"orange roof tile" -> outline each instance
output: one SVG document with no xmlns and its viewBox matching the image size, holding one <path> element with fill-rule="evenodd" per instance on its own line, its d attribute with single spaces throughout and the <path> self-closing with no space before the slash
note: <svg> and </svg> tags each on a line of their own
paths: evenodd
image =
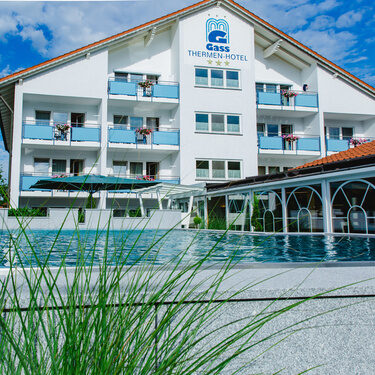
<svg viewBox="0 0 375 375">
<path fill-rule="evenodd" d="M 9 79 L 14 78 L 23 74 L 48 65 L 54 62 L 61 60 L 78 53 L 100 45 L 143 28 L 154 24 L 185 12 L 205 4 L 213 1 L 211 0 L 202 0 L 202 1 L 182 9 L 133 28 L 91 44 L 64 54 L 31 67 L 25 69 L 2 78 L 0 78 L 0 83 Z M 293 43 L 311 53 L 321 60 L 335 68 L 375 93 L 375 88 L 345 70 L 306 46 L 275 27 L 237 3 L 232 0 L 224 0 L 251 16 L 255 20 L 259 21 L 262 25 L 272 29 Z"/>
<path fill-rule="evenodd" d="M 332 163 L 346 160 L 350 160 L 367 156 L 375 155 L 375 141 L 371 141 L 373 142 L 368 142 L 363 144 L 356 147 L 351 148 L 345 151 L 339 152 L 329 156 L 319 159 L 313 161 L 297 167 L 289 170 L 296 170 L 311 167 L 328 164 Z"/>
</svg>

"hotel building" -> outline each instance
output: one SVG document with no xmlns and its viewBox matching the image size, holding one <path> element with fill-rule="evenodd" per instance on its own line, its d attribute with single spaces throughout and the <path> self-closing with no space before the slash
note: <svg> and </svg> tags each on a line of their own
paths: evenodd
<svg viewBox="0 0 375 375">
<path fill-rule="evenodd" d="M 187 8 L 0 79 L 0 123 L 5 145 L 10 155 L 9 183 L 11 204 L 15 206 L 79 207 L 83 205 L 87 195 L 61 191 L 40 191 L 29 188 L 37 181 L 48 176 L 92 174 L 141 178 L 146 175 L 162 182 L 184 185 L 225 182 L 283 171 L 351 147 L 351 143 L 375 137 L 375 89 L 271 25 L 231 0 L 205 0 Z M 138 195 L 125 192 L 102 192 L 94 195 L 99 208 L 111 207 L 114 198 L 118 207 L 138 207 Z M 146 208 L 155 205 L 155 196 L 146 193 Z"/>
</svg>

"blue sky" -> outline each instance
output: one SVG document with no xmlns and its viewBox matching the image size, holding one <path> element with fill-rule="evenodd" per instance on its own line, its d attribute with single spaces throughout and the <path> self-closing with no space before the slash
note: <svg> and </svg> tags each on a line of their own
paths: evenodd
<svg viewBox="0 0 375 375">
<path fill-rule="evenodd" d="M 89 2 L 71 1 L 36 2 L 32 1 L 24 2 L 0 1 L 0 77 L 36 64 L 74 49 L 148 21 L 197 2 L 199 0 L 140 0 L 138 1 Z M 248 9 L 371 85 L 375 86 L 375 2 L 371 0 L 243 0 L 237 2 Z M 0 159 L 5 171 L 7 168 L 6 153 L 0 147 Z"/>
</svg>

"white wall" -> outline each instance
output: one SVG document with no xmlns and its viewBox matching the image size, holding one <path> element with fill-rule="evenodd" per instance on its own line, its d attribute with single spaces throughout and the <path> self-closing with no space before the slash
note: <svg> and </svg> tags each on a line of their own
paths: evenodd
<svg viewBox="0 0 375 375">
<path fill-rule="evenodd" d="M 108 61 L 108 74 L 113 76 L 115 70 L 137 73 L 147 73 L 160 75 L 160 80 L 165 81 L 176 81 L 177 77 L 172 72 L 171 35 L 171 31 L 167 30 L 159 34 L 157 33 L 149 46 L 145 49 L 144 39 L 140 38 L 134 39 L 130 45 L 122 46 L 117 49 L 113 49 L 109 52 Z"/>
<path fill-rule="evenodd" d="M 366 114 L 375 115 L 375 107 L 374 98 L 370 96 L 339 78 L 334 78 L 332 74 L 320 67 L 318 67 L 319 99 L 320 111 L 327 112 L 347 114 Z"/>
<path fill-rule="evenodd" d="M 106 95 L 107 81 L 107 63 L 108 59 L 106 49 L 99 52 L 92 53 L 89 59 L 82 57 L 75 60 L 56 67 L 32 77 L 24 80 L 23 85 L 23 93 L 32 93 L 48 95 L 56 95 L 95 98 L 101 98 Z"/>
<path fill-rule="evenodd" d="M 180 165 L 182 184 L 188 184 L 195 183 L 195 159 L 208 158 L 234 160 L 243 160 L 243 177 L 256 174 L 257 169 L 256 146 L 256 115 L 255 104 L 254 75 L 254 66 L 253 27 L 225 9 L 213 7 L 207 10 L 199 12 L 180 21 L 180 52 L 181 102 L 180 107 L 181 141 Z M 225 19 L 229 23 L 230 31 L 230 54 L 238 54 L 246 56 L 247 61 L 230 60 L 225 58 L 226 53 L 223 54 L 223 58 L 212 58 L 213 62 L 210 66 L 207 57 L 189 56 L 189 50 L 209 52 L 206 49 L 206 20 L 211 17 Z M 223 68 L 225 60 L 231 62 L 227 68 L 240 69 L 240 90 L 205 88 L 195 87 L 195 66 L 214 67 L 217 60 L 221 60 Z M 242 135 L 233 135 L 199 134 L 195 133 L 195 111 L 228 113 L 229 114 L 240 114 L 242 123 Z M 244 44 L 244 40 L 250 42 Z"/>
<path fill-rule="evenodd" d="M 263 57 L 263 53 L 264 49 L 260 45 L 255 45 L 255 58 L 254 62 L 255 74 L 255 81 L 265 83 L 288 84 L 292 84 L 294 90 L 301 90 L 303 85 L 302 78 L 301 70 L 285 61 L 274 55 L 273 55 L 266 59 Z"/>
</svg>

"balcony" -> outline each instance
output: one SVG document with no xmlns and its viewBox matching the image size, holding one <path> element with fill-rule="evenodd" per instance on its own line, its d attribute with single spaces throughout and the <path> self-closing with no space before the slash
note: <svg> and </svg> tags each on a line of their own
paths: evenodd
<svg viewBox="0 0 375 375">
<path fill-rule="evenodd" d="M 299 136 L 295 141 L 289 141 L 280 136 L 258 136 L 258 149 L 259 153 L 274 153 L 281 154 L 279 153 L 290 154 L 299 154 L 303 155 L 310 154 L 316 154 L 320 155 L 321 151 L 320 138 L 318 137 L 303 137 Z"/>
<path fill-rule="evenodd" d="M 149 129 L 141 128 L 133 128 L 124 126 L 123 128 L 117 127 L 113 127 L 109 129 L 108 139 L 109 141 L 109 145 L 113 147 L 119 146 L 124 147 L 144 149 L 158 149 L 179 150 L 180 142 L 180 134 L 179 129 L 164 128 L 160 128 L 157 130 L 150 129 L 150 134 L 141 134 Z"/>
<path fill-rule="evenodd" d="M 22 142 L 29 144 L 41 144 L 40 141 L 46 144 L 61 145 L 68 145 L 84 143 L 90 144 L 95 143 L 98 145 L 100 143 L 101 135 L 100 125 L 95 125 L 81 124 L 75 127 L 69 127 L 65 130 L 62 129 L 61 124 L 52 124 L 49 122 L 36 121 L 32 122 L 27 121 L 23 123 Z"/>
<path fill-rule="evenodd" d="M 117 79 L 110 79 L 108 83 L 108 91 L 109 95 L 125 96 L 133 99 L 134 100 L 159 101 L 168 100 L 178 101 L 179 97 L 179 84 L 175 82 L 171 82 L 161 81 L 155 82 L 149 87 L 141 87 L 138 82 L 130 82 L 116 78 Z"/>
<path fill-rule="evenodd" d="M 314 92 L 309 92 L 290 90 L 297 95 L 293 97 L 288 97 L 283 94 L 279 92 L 271 92 L 257 91 L 257 102 L 258 108 L 264 106 L 273 106 L 280 107 L 284 110 L 298 110 L 305 109 L 312 111 L 316 111 L 318 108 L 318 94 Z"/>
<path fill-rule="evenodd" d="M 339 152 L 347 150 L 350 148 L 356 147 L 354 146 L 369 142 L 374 140 L 374 138 L 366 137 L 351 137 L 353 138 L 341 139 L 332 139 L 326 138 L 326 146 L 327 152 Z"/>
</svg>

